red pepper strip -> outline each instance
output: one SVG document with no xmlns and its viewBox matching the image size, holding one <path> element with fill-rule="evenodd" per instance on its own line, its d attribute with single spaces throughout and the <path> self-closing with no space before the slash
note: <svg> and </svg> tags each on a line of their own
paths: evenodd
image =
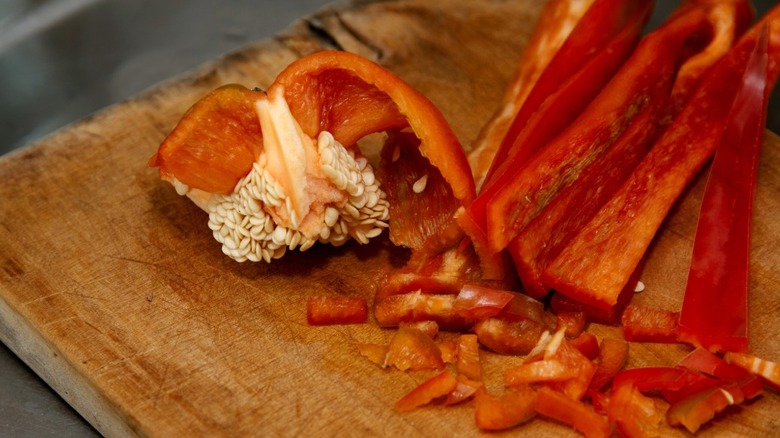
<svg viewBox="0 0 780 438">
<path fill-rule="evenodd" d="M 569 425 L 582 433 L 585 437 L 592 438 L 603 437 L 605 438 L 610 436 L 610 428 L 606 418 L 596 413 L 591 407 L 584 403 L 570 398 L 559 392 L 546 387 L 541 387 L 537 392 L 535 408 L 537 413 Z"/>
<path fill-rule="evenodd" d="M 482 370 L 479 353 L 479 349 L 478 336 L 471 334 L 459 335 L 458 341 L 457 358 L 457 370 L 459 375 L 463 375 L 470 380 L 477 381 L 482 381 Z"/>
<path fill-rule="evenodd" d="M 780 364 L 775 362 L 763 359 L 747 353 L 729 352 L 724 355 L 724 360 L 728 363 L 741 368 L 759 377 L 763 382 L 776 391 L 780 391 Z"/>
<path fill-rule="evenodd" d="M 657 408 L 653 399 L 645 396 L 632 385 L 624 385 L 612 392 L 607 409 L 609 421 L 616 426 L 621 436 L 633 438 L 652 437 L 661 436 L 660 429 L 664 417 L 661 411 Z"/>
<path fill-rule="evenodd" d="M 493 162 L 490 179 L 483 185 L 481 194 L 458 219 L 460 225 L 473 240 L 477 251 L 483 259 L 496 251 L 488 247 L 488 206 L 496 192 L 496 187 L 508 184 L 528 159 L 534 153 L 567 126 L 596 95 L 628 57 L 634 48 L 652 8 L 652 1 L 627 2 L 601 1 L 592 6 L 556 57 L 555 68 L 551 65 L 540 80 L 538 93 L 534 88 L 534 99 L 526 103 L 514 122 Z M 572 66 L 561 66 L 569 61 Z M 603 40 L 606 35 L 611 40 Z M 591 45 L 588 50 L 583 45 Z"/>
<path fill-rule="evenodd" d="M 527 45 L 496 113 L 481 131 L 468 158 L 471 165 L 475 181 L 480 186 L 510 125 L 536 83 L 557 52 L 567 39 L 574 28 L 595 0 L 551 0 L 546 3 L 538 19 L 530 40 Z"/>
<path fill-rule="evenodd" d="M 490 220 L 487 229 L 488 242 L 491 250 L 497 252 L 504 248 L 552 199 L 569 186 L 599 157 L 608 151 L 642 111 L 652 102 L 652 97 L 668 88 L 668 79 L 674 76 L 685 52 L 685 41 L 706 22 L 704 12 L 696 9 L 670 21 L 644 38 L 627 61 L 580 116 L 562 132 L 532 157 L 515 177 L 500 186 L 491 186 L 489 192 L 496 191 L 487 207 L 487 216 Z M 484 190 L 479 196 L 491 196 Z"/>
<path fill-rule="evenodd" d="M 701 426 L 712 419 L 717 414 L 721 412 L 730 405 L 737 403 L 731 393 L 723 388 L 718 387 L 705 389 L 695 394 L 672 405 L 667 413 L 667 420 L 670 425 L 675 426 L 684 426 L 690 433 L 696 433 Z"/>
<path fill-rule="evenodd" d="M 635 305 L 628 305 L 623 314 L 621 320 L 621 324 L 624 337 L 627 341 L 636 342 L 644 342 L 673 343 L 678 342 L 678 325 L 679 313 L 661 309 Z"/>
<path fill-rule="evenodd" d="M 583 332 L 575 338 L 570 340 L 569 343 L 587 358 L 592 361 L 596 360 L 599 356 L 599 352 L 600 352 L 598 340 L 595 335 L 588 332 Z"/>
<path fill-rule="evenodd" d="M 668 100 L 664 95 L 668 90 L 659 90 L 663 94 L 653 98 L 653 104 L 643 109 L 612 148 L 586 169 L 576 182 L 561 193 L 510 242 L 508 249 L 525 290 L 529 295 L 537 298 L 545 296 L 551 290 L 541 281 L 541 275 L 549 263 L 553 261 L 566 245 L 619 187 L 645 155 L 649 148 Z M 663 80 L 672 80 L 670 76 Z"/>
<path fill-rule="evenodd" d="M 389 344 L 388 349 L 386 364 L 394 366 L 403 372 L 408 369 L 415 370 L 423 370 L 434 369 L 439 370 L 444 368 L 444 363 L 441 350 L 431 338 L 419 330 L 411 328 L 401 327 L 395 334 Z"/>
<path fill-rule="evenodd" d="M 466 319 L 483 319 L 496 316 L 514 299 L 517 293 L 508 291 L 504 291 L 472 284 L 466 284 L 461 289 L 454 302 L 454 311 Z"/>
<path fill-rule="evenodd" d="M 680 340 L 715 351 L 733 351 L 746 352 L 749 346 L 748 333 L 748 301 L 750 245 L 750 227 L 760 151 L 763 142 L 768 99 L 767 68 L 768 57 L 766 35 L 762 34 L 749 61 L 741 87 L 735 99 L 721 142 L 716 151 L 702 201 L 690 269 L 680 317 Z"/>
<path fill-rule="evenodd" d="M 405 294 L 393 295 L 376 302 L 374 309 L 374 315 L 379 325 L 385 327 L 393 327 L 398 326 L 403 322 L 435 321 L 441 328 L 449 330 L 466 330 L 474 321 L 461 317 L 454 309 L 455 295 L 449 294 L 425 294 L 418 291 Z"/>
<path fill-rule="evenodd" d="M 563 311 L 578 311 L 582 312 L 587 316 L 588 320 L 607 325 L 616 325 L 620 324 L 621 317 L 625 309 L 629 304 L 633 296 L 635 287 L 644 267 L 644 263 L 640 262 L 634 273 L 624 289 L 620 294 L 616 305 L 608 309 L 604 309 L 585 304 L 555 291 L 550 298 L 550 306 L 556 314 Z"/>
<path fill-rule="evenodd" d="M 532 320 L 526 319 L 511 320 L 498 318 L 490 318 L 477 322 L 472 329 L 478 336 L 480 343 L 484 346 L 498 353 L 512 355 L 521 355 L 528 354 L 537 344 L 541 336 L 546 330 L 545 326 Z"/>
<path fill-rule="evenodd" d="M 612 386 L 613 391 L 617 388 L 624 385 L 631 385 L 637 388 L 640 392 L 645 393 L 656 391 L 663 393 L 667 391 L 671 393 L 681 390 L 695 383 L 700 380 L 712 380 L 685 368 L 679 367 L 643 367 L 625 370 L 620 372 L 614 377 Z"/>
<path fill-rule="evenodd" d="M 746 399 L 752 399 L 762 393 L 762 386 L 755 375 L 739 367 L 730 364 L 724 360 L 716 356 L 703 348 L 697 348 L 683 358 L 678 365 L 699 372 L 715 377 L 725 382 L 734 383 L 738 385 Z"/>
<path fill-rule="evenodd" d="M 721 139 L 734 97 L 741 86 L 741 80 L 758 34 L 755 26 L 709 73 L 684 109 L 659 139 L 628 180 L 614 196 L 580 232 L 548 267 L 542 278 L 552 288 L 573 298 L 601 308 L 608 308 L 614 305 L 673 203 L 710 156 Z M 780 64 L 780 44 L 770 50 L 771 63 Z M 776 8 L 763 20 L 780 21 L 780 8 Z M 774 82 L 777 73 L 772 73 L 770 82 Z"/>
<path fill-rule="evenodd" d="M 459 374 L 457 377 L 458 382 L 455 389 L 449 393 L 445 401 L 445 405 L 451 405 L 459 403 L 472 398 L 483 385 L 481 381 L 474 381 L 469 379 L 463 375 Z"/>
<path fill-rule="evenodd" d="M 307 299 L 307 322 L 311 325 L 325 325 L 365 323 L 368 318 L 368 308 L 366 300 L 362 297 L 342 296 L 312 296 Z"/>
<path fill-rule="evenodd" d="M 427 404 L 440 397 L 444 397 L 455 389 L 458 383 L 456 377 L 446 370 L 439 373 L 417 386 L 397 401 L 395 406 L 398 411 L 410 411 Z"/>
<path fill-rule="evenodd" d="M 599 391 L 610 383 L 614 378 L 624 367 L 628 358 L 629 344 L 621 340 L 610 338 L 604 338 L 601 343 L 596 371 L 590 383 L 589 391 Z"/>
<path fill-rule="evenodd" d="M 474 400 L 476 426 L 482 430 L 502 430 L 511 428 L 527 421 L 535 416 L 535 408 L 536 394 L 528 385 L 522 385 L 507 391 L 500 395 L 489 394 L 484 386 L 477 390 Z"/>
<path fill-rule="evenodd" d="M 380 283 L 376 296 L 377 302 L 393 295 L 402 294 L 420 290 L 430 293 L 455 294 L 467 283 L 486 283 L 481 280 L 481 272 L 478 258 L 468 241 L 463 241 L 458 248 L 434 255 L 424 254 L 420 251 L 414 251 L 411 258 L 405 266 L 392 272 Z"/>
</svg>

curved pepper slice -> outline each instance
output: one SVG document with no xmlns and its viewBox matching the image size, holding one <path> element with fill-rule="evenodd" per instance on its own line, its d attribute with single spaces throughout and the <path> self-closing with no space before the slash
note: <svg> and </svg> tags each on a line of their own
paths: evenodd
<svg viewBox="0 0 780 438">
<path fill-rule="evenodd" d="M 292 248 L 299 244 L 301 237 L 284 238 L 284 232 L 306 226 L 311 197 L 335 201 L 345 198 L 321 175 L 312 175 L 312 158 L 328 141 L 350 151 L 357 150 L 356 142 L 368 134 L 385 131 L 408 130 L 415 141 L 410 143 L 418 168 L 430 174 L 426 184 L 396 178 L 386 187 L 400 204 L 427 199 L 426 216 L 435 219 L 422 224 L 401 218 L 391 237 L 397 244 L 419 249 L 429 237 L 454 226 L 451 217 L 455 209 L 470 202 L 475 195 L 474 183 L 463 149 L 442 115 L 429 100 L 400 79 L 378 65 L 359 56 L 344 52 L 325 51 L 315 53 L 294 62 L 282 71 L 266 92 L 254 91 L 235 85 L 222 87 L 205 96 L 189 110 L 150 160 L 150 165 L 159 169 L 162 178 L 175 184 L 178 191 L 186 193 L 204 210 L 213 194 L 230 196 L 260 163 L 289 194 L 288 215 L 281 211 L 268 212 L 275 224 L 283 229 L 269 228 L 278 239 Z M 309 221 L 310 229 L 304 237 L 314 243 L 320 228 Z M 328 212 L 326 206 L 314 205 L 315 212 L 322 218 Z M 352 187 L 349 196 L 361 196 L 362 187 Z M 347 158 L 348 162 L 356 166 L 362 158 Z M 226 241 L 225 246 L 237 246 L 238 242 Z M 328 238 L 328 232 L 322 231 L 320 240 Z M 332 220 L 322 220 L 332 227 Z M 219 224 L 211 228 L 217 233 Z"/>
</svg>

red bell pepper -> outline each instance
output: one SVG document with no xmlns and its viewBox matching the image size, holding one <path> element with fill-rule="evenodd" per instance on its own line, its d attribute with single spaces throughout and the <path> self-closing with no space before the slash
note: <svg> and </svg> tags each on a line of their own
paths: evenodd
<svg viewBox="0 0 780 438">
<path fill-rule="evenodd" d="M 473 321 L 465 319 L 454 311 L 455 295 L 437 294 L 425 294 L 418 291 L 411 293 L 392 295 L 375 303 L 374 314 L 378 324 L 385 327 L 393 327 L 398 326 L 403 322 L 435 321 L 442 328 L 453 330 L 463 330 L 468 328 Z"/>
<path fill-rule="evenodd" d="M 558 113 L 557 117 L 549 117 L 543 122 L 535 121 L 534 129 L 540 132 L 535 135 L 543 142 L 565 127 L 593 98 L 598 91 L 623 63 L 635 46 L 654 4 L 654 0 L 595 0 L 585 12 L 532 88 L 512 122 L 495 155 L 485 179 L 487 187 L 494 183 L 493 176 L 500 168 L 506 169 L 525 161 L 537 150 L 540 144 L 518 141 L 521 132 L 525 129 L 532 117 L 544 105 L 554 104 L 556 108 L 546 108 L 543 113 Z M 563 98 L 548 99 L 557 93 L 574 93 Z M 569 82 L 572 77 L 578 78 Z M 574 86 L 574 82 L 582 82 Z"/>
<path fill-rule="evenodd" d="M 509 387 L 514 387 L 520 385 L 543 382 L 549 382 L 567 380 L 571 379 L 577 376 L 577 370 L 566 366 L 567 365 L 555 359 L 545 360 L 541 360 L 529 362 L 513 367 L 506 371 L 505 376 L 505 385 Z"/>
<path fill-rule="evenodd" d="M 735 366 L 716 356 L 703 348 L 696 348 L 681 360 L 678 366 L 684 367 L 716 378 L 723 382 L 737 384 L 745 399 L 751 399 L 756 397 L 762 393 L 763 388 L 757 377 L 753 374 L 739 367 Z"/>
<path fill-rule="evenodd" d="M 609 424 L 605 417 L 596 413 L 590 406 L 582 402 L 574 400 L 559 392 L 546 387 L 541 387 L 537 392 L 535 409 L 539 414 L 561 422 L 574 428 L 588 438 L 609 437 L 611 432 Z"/>
<path fill-rule="evenodd" d="M 551 381 L 546 383 L 546 385 L 558 391 L 575 400 L 580 400 L 586 393 L 593 377 L 596 371 L 596 366 L 582 353 L 571 345 L 568 340 L 562 339 L 557 348 L 551 350 L 549 344 L 547 350 L 544 355 L 544 360 L 556 360 L 562 363 L 567 368 L 574 372 L 575 377 L 558 381 Z"/>
<path fill-rule="evenodd" d="M 476 381 L 469 379 L 460 373 L 457 377 L 458 382 L 454 390 L 449 393 L 445 401 L 445 405 L 451 405 L 463 402 L 475 396 L 478 390 L 483 387 L 483 383 L 480 381 Z"/>
<path fill-rule="evenodd" d="M 599 356 L 600 349 L 597 337 L 589 332 L 583 332 L 573 339 L 569 340 L 570 345 L 576 349 L 588 359 L 592 361 L 596 360 Z"/>
<path fill-rule="evenodd" d="M 621 340 L 610 338 L 604 338 L 601 343 L 597 365 L 594 375 L 590 382 L 589 391 L 599 391 L 606 387 L 624 367 L 628 358 L 629 344 Z"/>
<path fill-rule="evenodd" d="M 587 322 L 587 318 L 584 312 L 580 311 L 563 311 L 556 313 L 556 325 L 557 323 L 556 331 L 564 329 L 566 336 L 571 338 L 579 336 L 583 331 Z"/>
<path fill-rule="evenodd" d="M 654 437 L 661 436 L 660 429 L 664 419 L 663 413 L 657 408 L 654 400 L 645 396 L 632 385 L 624 385 L 619 387 L 611 394 L 607 410 L 609 422 L 615 425 L 621 436 L 633 438 Z"/>
<path fill-rule="evenodd" d="M 627 341 L 640 342 L 674 343 L 678 341 L 678 325 L 679 313 L 671 311 L 643 306 L 633 305 L 628 305 L 623 313 L 621 325 L 624 337 Z"/>
<path fill-rule="evenodd" d="M 750 245 L 750 227 L 760 151 L 763 142 L 769 91 L 767 80 L 767 36 L 765 31 L 756 43 L 742 80 L 743 85 L 737 93 L 720 144 L 716 150 L 702 201 L 690 269 L 679 322 L 680 338 L 684 341 L 715 351 L 733 351 L 746 352 L 749 346 L 748 335 L 748 301 Z"/>
<path fill-rule="evenodd" d="M 780 364 L 757 357 L 751 354 L 734 352 L 727 352 L 724 356 L 724 360 L 728 363 L 741 368 L 759 377 L 765 383 L 776 391 L 780 391 Z"/>
<path fill-rule="evenodd" d="M 506 306 L 518 295 L 516 292 L 505 291 L 472 284 L 466 284 L 461 289 L 454 301 L 454 311 L 466 319 L 471 319 L 475 320 L 493 317 L 501 313 Z"/>
<path fill-rule="evenodd" d="M 732 103 L 741 84 L 741 80 L 758 33 L 755 27 L 711 69 L 683 110 L 653 146 L 649 153 L 615 195 L 578 234 L 548 267 L 543 276 L 546 283 L 558 291 L 578 300 L 603 308 L 614 306 L 620 293 L 638 264 L 673 203 L 710 156 L 719 142 L 724 131 Z M 763 20 L 778 20 L 780 9 L 776 8 Z M 780 47 L 771 56 L 780 58 Z"/>
<path fill-rule="evenodd" d="M 458 382 L 455 376 L 448 371 L 444 370 L 414 388 L 397 401 L 395 406 L 398 411 L 410 411 L 427 404 L 438 398 L 446 396 L 456 388 Z"/>
<path fill-rule="evenodd" d="M 365 323 L 368 318 L 368 308 L 366 300 L 362 297 L 344 296 L 312 296 L 307 299 L 307 322 L 311 325 L 325 325 Z"/>
<path fill-rule="evenodd" d="M 490 318 L 476 322 L 472 329 L 478 336 L 480 343 L 484 346 L 498 353 L 513 355 L 519 355 L 528 354 L 537 344 L 541 336 L 546 330 L 545 326 L 535 321 L 528 319 L 519 319 Z"/>
<path fill-rule="evenodd" d="M 457 360 L 457 370 L 459 375 L 463 375 L 470 380 L 475 381 L 482 381 L 482 369 L 480 360 L 478 339 L 476 335 L 470 334 L 465 334 L 458 337 Z"/>
<path fill-rule="evenodd" d="M 434 341 L 430 337 L 418 330 L 410 328 L 399 328 L 389 343 L 386 364 L 394 366 L 403 372 L 408 369 L 415 370 L 434 369 L 438 370 L 444 368 L 444 364 L 441 351 Z"/>
<path fill-rule="evenodd" d="M 482 430 L 502 430 L 511 428 L 529 420 L 535 416 L 535 407 L 536 394 L 528 385 L 522 385 L 507 391 L 500 395 L 490 394 L 483 386 L 476 392 L 474 400 L 476 426 Z"/>
<path fill-rule="evenodd" d="M 667 413 L 667 420 L 670 425 L 675 426 L 684 426 L 690 433 L 696 433 L 703 424 L 713 419 L 716 415 L 732 405 L 738 404 L 743 401 L 738 398 L 738 391 L 730 387 L 714 387 L 704 389 L 685 398 L 671 405 Z"/>
<path fill-rule="evenodd" d="M 475 195 L 475 187 L 464 151 L 443 116 L 428 99 L 400 79 L 378 65 L 359 56 L 345 52 L 323 51 L 299 59 L 283 70 L 265 92 L 254 91 L 235 85 L 219 88 L 197 102 L 185 115 L 160 146 L 149 164 L 158 168 L 162 179 L 181 182 L 202 196 L 231 193 L 239 180 L 246 176 L 264 149 L 264 134 L 260 127 L 256 105 L 271 99 L 283 100 L 304 135 L 314 140 L 320 132 L 327 131 L 346 148 L 355 148 L 357 140 L 370 133 L 406 129 L 413 132 L 414 142 L 405 137 L 402 143 L 405 163 L 416 161 L 414 169 L 427 175 L 427 185 L 414 188 L 414 181 L 403 180 L 390 172 L 394 184 L 383 184 L 397 204 L 411 203 L 418 206 L 423 198 L 425 221 L 399 215 L 394 218 L 396 228 L 390 232 L 396 244 L 420 249 L 429 236 L 442 234 L 456 244 L 462 236 L 447 236 L 447 229 L 455 229 L 452 214 L 458 207 L 470 203 Z M 282 178 L 279 182 L 292 192 L 302 183 L 296 179 Z"/>
</svg>

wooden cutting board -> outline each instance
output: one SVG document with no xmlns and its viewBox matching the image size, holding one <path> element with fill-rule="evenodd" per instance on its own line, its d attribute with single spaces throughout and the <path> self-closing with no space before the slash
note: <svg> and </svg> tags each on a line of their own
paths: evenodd
<svg viewBox="0 0 780 438">
<path fill-rule="evenodd" d="M 470 404 L 448 408 L 433 406 L 403 415 L 392 410 L 395 401 L 431 373 L 382 370 L 357 354 L 355 342 L 386 342 L 393 332 L 368 325 L 309 328 L 305 320 L 305 297 L 315 293 L 362 295 L 371 300 L 377 276 L 403 263 L 406 254 L 382 240 L 370 246 L 349 245 L 290 254 L 271 264 L 238 264 L 224 257 L 206 225 L 207 216 L 161 181 L 145 163 L 182 114 L 199 96 L 224 83 L 236 82 L 249 86 L 267 86 L 281 69 L 298 56 L 323 48 L 339 47 L 375 59 L 425 93 L 442 109 L 465 145 L 493 112 L 540 10 L 542 1 L 399 1 L 345 2 L 298 22 L 277 38 L 252 45 L 157 87 L 135 99 L 114 106 L 0 160 L 0 338 L 101 432 L 108 436 L 449 436 L 478 434 Z M 767 133 L 756 204 L 752 277 L 752 351 L 769 359 L 780 360 L 776 335 L 780 330 L 780 199 L 780 139 Z M 675 209 L 654 245 L 644 281 L 649 288 L 635 300 L 671 309 L 680 305 L 702 183 L 696 184 Z M 702 431 L 701 436 L 752 436 L 773 434 L 779 428 L 780 396 L 768 393 L 745 408 L 733 409 Z M 681 346 L 631 344 L 630 366 L 674 364 L 686 351 Z M 485 369 L 490 383 L 498 387 L 502 371 L 518 359 L 484 353 Z M 519 431 L 540 437 L 577 434 L 553 422 L 535 421 Z M 599 335 L 620 335 L 614 327 L 591 327 Z M 681 430 L 668 430 L 669 435 L 686 436 Z"/>
</svg>

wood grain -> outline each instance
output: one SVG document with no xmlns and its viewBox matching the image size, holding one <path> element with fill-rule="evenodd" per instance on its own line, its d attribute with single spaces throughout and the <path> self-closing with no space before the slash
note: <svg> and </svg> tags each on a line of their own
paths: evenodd
<svg viewBox="0 0 780 438">
<path fill-rule="evenodd" d="M 274 39 L 254 44 L 159 86 L 137 98 L 117 104 L 36 144 L 0 158 L 0 338 L 105 436 L 434 436 L 477 435 L 470 406 L 432 407 L 402 415 L 391 409 L 396 400 L 430 374 L 382 370 L 358 355 L 355 342 L 385 342 L 392 333 L 370 325 L 310 328 L 305 322 L 305 298 L 312 293 L 339 293 L 372 297 L 376 276 L 402 264 L 407 255 L 382 240 L 372 246 L 349 245 L 290 254 L 272 264 L 238 264 L 224 257 L 206 226 L 207 216 L 161 181 L 145 163 L 184 111 L 206 91 L 234 81 L 248 86 L 267 86 L 284 66 L 301 55 L 324 48 L 343 48 L 376 60 L 423 92 L 441 108 L 466 147 L 495 108 L 544 1 L 395 1 L 343 2 L 297 23 Z M 757 193 L 752 278 L 752 351 L 769 359 L 780 360 L 778 342 L 780 243 L 779 138 L 768 133 Z M 701 182 L 686 193 L 655 242 L 644 280 L 649 288 L 636 301 L 671 308 L 679 307 L 701 191 Z M 769 392 L 744 409 L 735 409 L 701 432 L 700 436 L 770 436 L 779 426 L 780 396 Z M 634 344 L 630 365 L 671 364 L 686 352 L 682 347 Z M 536 421 L 520 430 L 532 436 L 577 436 L 567 428 L 550 422 Z M 499 385 L 502 370 L 518 359 L 485 353 L 485 370 L 491 385 Z M 616 335 L 615 328 L 593 327 L 598 335 Z M 680 430 L 667 430 L 669 435 L 686 436 Z"/>
</svg>

